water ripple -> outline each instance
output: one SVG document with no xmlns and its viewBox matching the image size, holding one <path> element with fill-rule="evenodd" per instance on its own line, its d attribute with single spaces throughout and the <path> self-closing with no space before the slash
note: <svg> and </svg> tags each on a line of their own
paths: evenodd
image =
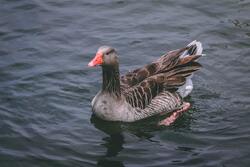
<svg viewBox="0 0 250 167">
<path fill-rule="evenodd" d="M 249 121 L 249 79 L 247 75 L 249 71 L 249 2 L 244 0 L 238 1 L 229 1 L 223 0 L 215 2 L 207 1 L 169 1 L 149 0 L 142 2 L 115 0 L 80 2 L 69 0 L 56 1 L 44 0 L 23 1 L 11 0 L 4 0 L 0 7 L 0 82 L 0 166 L 87 166 L 143 166 L 147 167 L 164 166 L 248 166 L 250 150 L 249 145 L 250 134 Z M 119 53 L 122 74 L 130 70 L 152 61 L 167 51 L 181 47 L 193 39 L 202 40 L 206 56 L 200 59 L 203 69 L 195 74 L 194 79 L 195 87 L 191 95 L 186 100 L 192 104 L 192 108 L 172 125 L 168 127 L 160 127 L 156 125 L 161 117 L 155 117 L 133 123 L 108 122 L 99 119 L 92 115 L 90 104 L 91 100 L 101 87 L 101 73 L 100 68 L 90 69 L 86 66 L 100 45 L 110 45 L 115 47 Z"/>
</svg>

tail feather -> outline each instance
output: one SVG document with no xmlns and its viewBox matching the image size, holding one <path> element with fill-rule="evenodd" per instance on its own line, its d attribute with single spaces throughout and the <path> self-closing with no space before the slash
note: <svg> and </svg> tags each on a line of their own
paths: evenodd
<svg viewBox="0 0 250 167">
<path fill-rule="evenodd" d="M 189 49 L 183 52 L 181 56 L 179 57 L 181 58 L 188 57 L 186 56 L 193 55 L 202 55 L 203 48 L 201 42 L 195 40 L 193 41 L 186 46 L 189 48 Z"/>
<path fill-rule="evenodd" d="M 203 50 L 203 48 L 201 42 L 194 40 L 194 41 L 188 44 L 187 47 L 189 47 L 189 49 L 183 52 L 181 56 L 179 57 L 182 58 L 182 61 L 185 61 L 185 59 L 190 59 L 191 55 L 195 55 L 196 56 L 195 59 L 196 59 L 201 56 L 203 56 L 202 52 Z M 180 87 L 179 87 L 178 91 L 181 96 L 184 97 L 188 96 L 191 92 L 193 89 L 193 84 L 191 79 L 193 75 L 191 75 L 187 77 L 186 80 L 185 84 Z"/>
</svg>

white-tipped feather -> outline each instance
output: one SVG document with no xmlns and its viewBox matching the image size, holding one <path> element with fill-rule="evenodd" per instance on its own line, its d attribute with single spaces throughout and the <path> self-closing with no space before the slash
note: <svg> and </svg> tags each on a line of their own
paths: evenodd
<svg viewBox="0 0 250 167">
<path fill-rule="evenodd" d="M 190 76 L 186 78 L 186 82 L 183 86 L 179 87 L 178 91 L 179 93 L 182 97 L 185 97 L 189 95 L 193 89 L 193 84 L 191 79 L 193 75 Z M 195 40 L 193 41 L 186 46 L 189 46 L 196 45 L 197 48 L 196 49 L 195 55 L 200 55 L 205 56 L 205 54 L 202 54 L 203 48 L 201 42 Z M 186 51 L 179 57 L 182 58 L 189 56 L 188 51 Z"/>
</svg>

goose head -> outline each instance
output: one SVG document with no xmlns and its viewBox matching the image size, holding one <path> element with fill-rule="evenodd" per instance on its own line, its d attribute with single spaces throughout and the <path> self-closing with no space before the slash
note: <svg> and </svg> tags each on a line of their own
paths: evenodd
<svg viewBox="0 0 250 167">
<path fill-rule="evenodd" d="M 117 66 L 118 64 L 118 57 L 117 53 L 115 49 L 109 46 L 101 46 L 97 51 L 97 52 L 94 58 L 89 62 L 88 66 L 90 67 L 99 66 L 97 65 L 102 66 Z"/>
</svg>

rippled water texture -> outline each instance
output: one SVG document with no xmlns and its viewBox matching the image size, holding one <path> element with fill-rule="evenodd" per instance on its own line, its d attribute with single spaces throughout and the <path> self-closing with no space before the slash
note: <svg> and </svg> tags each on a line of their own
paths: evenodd
<svg viewBox="0 0 250 167">
<path fill-rule="evenodd" d="M 64 167 L 81 166 L 85 167 L 100 166 L 105 167 L 164 167 L 169 166 L 216 167 L 248 167 L 250 163 L 250 76 L 250 2 L 242 0 L 199 1 L 191 0 L 184 1 L 166 0 L 125 1 L 107 0 L 77 1 L 69 0 L 1 0 L 0 9 L 0 167 Z M 120 54 L 121 69 L 122 73 L 150 62 L 155 59 L 166 51 L 182 47 L 195 39 L 202 41 L 206 55 L 200 60 L 204 68 L 195 74 L 194 79 L 195 89 L 187 100 L 192 103 L 192 108 L 175 123 L 171 127 L 157 128 L 155 119 L 150 119 L 131 124 L 104 122 L 92 116 L 90 102 L 101 86 L 101 72 L 99 68 L 89 69 L 87 65 L 99 46 L 104 44 L 114 46 Z"/>
</svg>

